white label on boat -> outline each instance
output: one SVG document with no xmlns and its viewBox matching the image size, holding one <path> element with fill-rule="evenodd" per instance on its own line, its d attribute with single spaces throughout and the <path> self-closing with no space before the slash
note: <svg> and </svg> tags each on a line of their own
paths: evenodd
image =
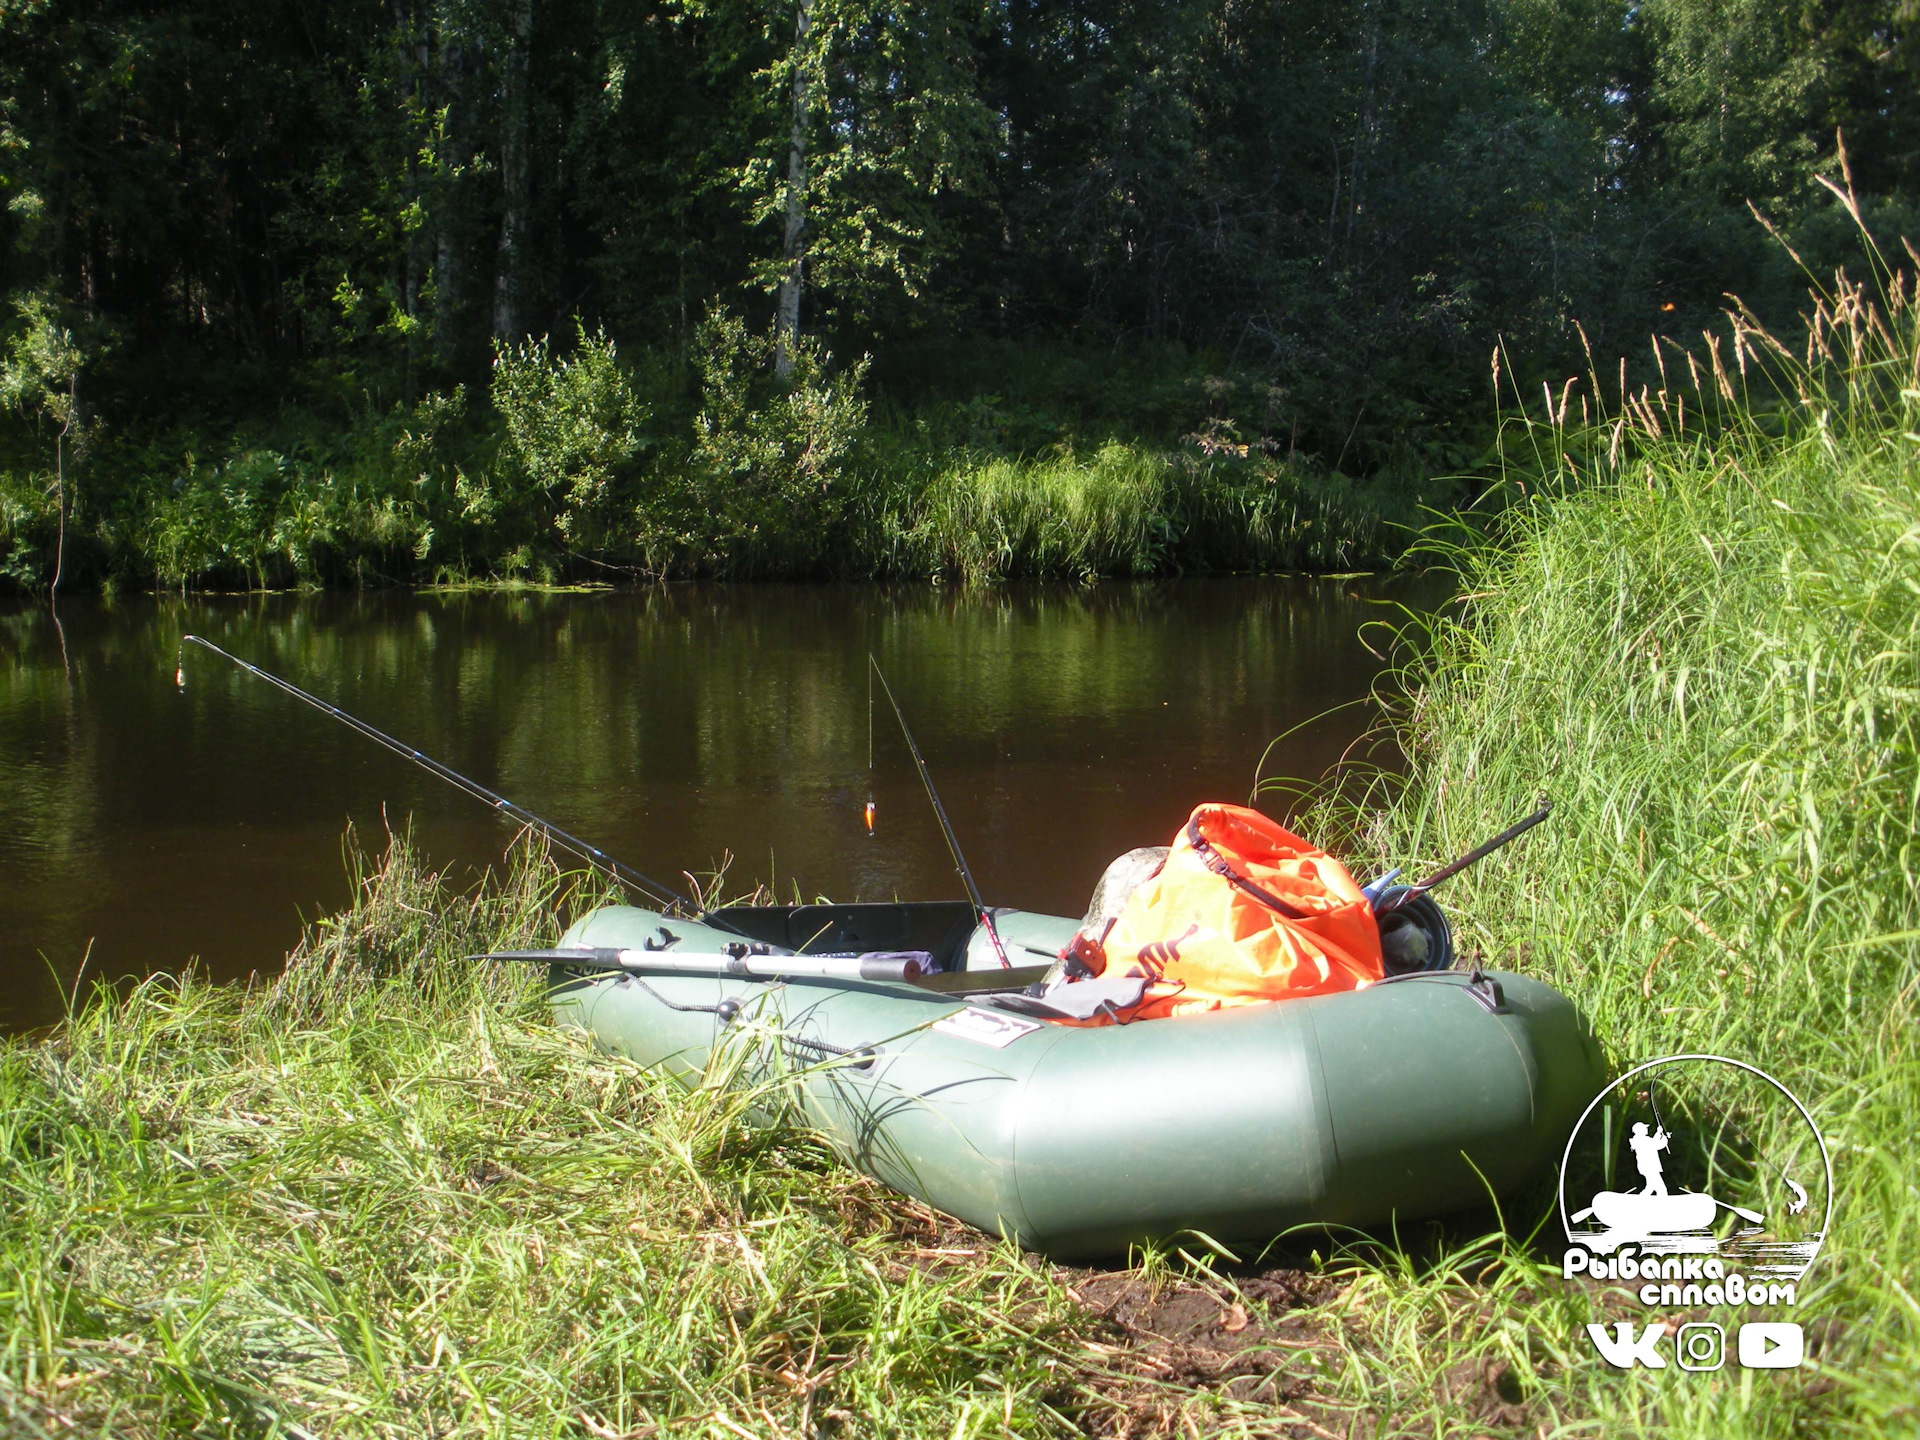
<svg viewBox="0 0 1920 1440">
<path fill-rule="evenodd" d="M 1003 1048 L 1025 1035 L 1042 1028 L 1042 1023 L 1004 1013 L 968 1007 L 946 1017 L 932 1025 L 933 1030 L 994 1048 Z"/>
</svg>

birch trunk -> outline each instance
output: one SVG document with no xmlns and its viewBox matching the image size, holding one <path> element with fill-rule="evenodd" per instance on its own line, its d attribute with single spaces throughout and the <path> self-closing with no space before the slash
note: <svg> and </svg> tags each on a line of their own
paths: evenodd
<svg viewBox="0 0 1920 1440">
<path fill-rule="evenodd" d="M 775 374 L 783 379 L 790 374 L 798 338 L 804 277 L 806 234 L 806 190 L 808 179 L 807 135 L 809 98 L 807 47 L 810 32 L 811 0 L 797 0 L 792 106 L 783 251 L 786 268 L 779 290 L 776 323 Z"/>
<path fill-rule="evenodd" d="M 65 418 L 56 439 L 56 499 L 57 521 L 56 564 L 49 591 L 50 597 L 57 596 L 63 577 L 64 569 L 65 536 L 68 510 L 68 496 L 65 476 L 64 459 L 65 443 L 73 429 L 78 416 L 77 375 L 70 378 Z"/>
</svg>

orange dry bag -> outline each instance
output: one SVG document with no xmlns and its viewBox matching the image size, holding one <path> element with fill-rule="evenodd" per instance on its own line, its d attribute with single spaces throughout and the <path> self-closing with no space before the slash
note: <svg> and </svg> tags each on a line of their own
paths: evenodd
<svg viewBox="0 0 1920 1440">
<path fill-rule="evenodd" d="M 1135 890 L 1104 940 L 1105 977 L 1145 976 L 1154 982 L 1135 1018 L 1163 1016 L 1364 987 L 1384 976 L 1379 935 L 1370 904 L 1344 866 L 1255 810 L 1221 803 L 1200 805 L 1174 840 L 1162 871 Z"/>
</svg>

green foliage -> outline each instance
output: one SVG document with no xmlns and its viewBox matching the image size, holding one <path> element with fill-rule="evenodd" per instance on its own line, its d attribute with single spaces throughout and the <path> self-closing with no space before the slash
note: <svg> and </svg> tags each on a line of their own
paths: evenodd
<svg viewBox="0 0 1920 1440">
<path fill-rule="evenodd" d="M 189 483 L 89 467 L 74 560 L 94 580 L 359 578 L 591 568 L 604 573 L 852 573 L 898 566 L 913 498 L 941 471 L 1118 441 L 1169 455 L 1199 433 L 1370 495 L 1395 523 L 1488 459 L 1487 357 L 1498 344 L 1530 389 L 1583 368 L 1582 339 L 1649 379 L 1648 332 L 1687 333 L 1734 291 L 1771 303 L 1798 284 L 1744 208 L 1753 199 L 1814 265 L 1828 264 L 1844 213 L 1811 179 L 1846 132 L 1873 222 L 1888 245 L 1920 214 L 1920 101 L 1910 0 L 1846 0 L 1798 10 L 1743 0 L 1257 0 L 1154 7 L 1059 0 L 1012 8 L 945 0 L 897 12 L 854 0 L 674 0 L 660 8 L 548 2 L 312 8 L 281 0 L 0 8 L 0 302 L 24 296 L 70 324 L 90 357 L 85 397 L 122 459 L 149 452 Z M 390 420 L 461 386 L 477 402 L 422 485 L 399 481 Z M 35 576 L 49 540 L 27 497 L 31 425 L 2 434 L 9 574 Z M 784 285 L 810 349 L 791 394 L 752 375 L 772 289 Z M 222 514 L 243 475 L 277 491 L 243 507 L 267 532 L 244 542 Z M 1200 405 L 1187 383 L 1213 379 L 1265 400 Z M 126 339 L 111 356 L 85 338 L 81 316 Z M 937 355 L 969 375 L 930 376 Z M 832 371 L 825 354 L 874 361 Z"/>
<path fill-rule="evenodd" d="M 731 556 L 733 572 L 750 575 L 772 568 L 851 568 L 855 558 L 846 553 L 846 526 L 862 478 L 853 470 L 869 410 L 860 390 L 867 361 L 836 371 L 817 343 L 804 341 L 796 350 L 790 375 L 783 380 L 772 377 L 773 338 L 752 334 L 739 316 L 717 310 L 708 315 L 697 336 L 696 359 L 703 403 L 695 421 L 691 465 L 712 526 L 713 543 Z"/>
<path fill-rule="evenodd" d="M 15 314 L 0 355 L 0 403 L 34 425 L 49 424 L 62 430 L 70 427 L 78 418 L 75 388 L 85 360 L 71 330 L 57 319 L 54 302 L 43 292 L 29 292 L 12 296 Z"/>
<path fill-rule="evenodd" d="M 477 493 L 469 509 L 475 518 L 537 544 L 554 532 L 569 548 L 603 549 L 647 528 L 642 519 L 649 507 L 635 480 L 638 458 L 646 445 L 650 408 L 640 399 L 604 331 L 590 336 L 581 327 L 573 354 L 555 359 L 546 338 L 497 348 L 490 399 L 503 421 L 503 443 L 495 486 Z"/>
</svg>

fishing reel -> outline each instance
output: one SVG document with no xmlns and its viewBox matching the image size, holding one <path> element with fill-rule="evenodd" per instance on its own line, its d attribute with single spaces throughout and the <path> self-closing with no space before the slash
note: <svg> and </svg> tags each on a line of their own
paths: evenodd
<svg viewBox="0 0 1920 1440">
<path fill-rule="evenodd" d="M 1413 894 L 1415 887 L 1393 885 L 1372 896 L 1374 912 L 1378 920 L 1384 971 L 1387 977 L 1453 968 L 1455 954 L 1450 925 L 1440 907 L 1424 889 Z"/>
</svg>

